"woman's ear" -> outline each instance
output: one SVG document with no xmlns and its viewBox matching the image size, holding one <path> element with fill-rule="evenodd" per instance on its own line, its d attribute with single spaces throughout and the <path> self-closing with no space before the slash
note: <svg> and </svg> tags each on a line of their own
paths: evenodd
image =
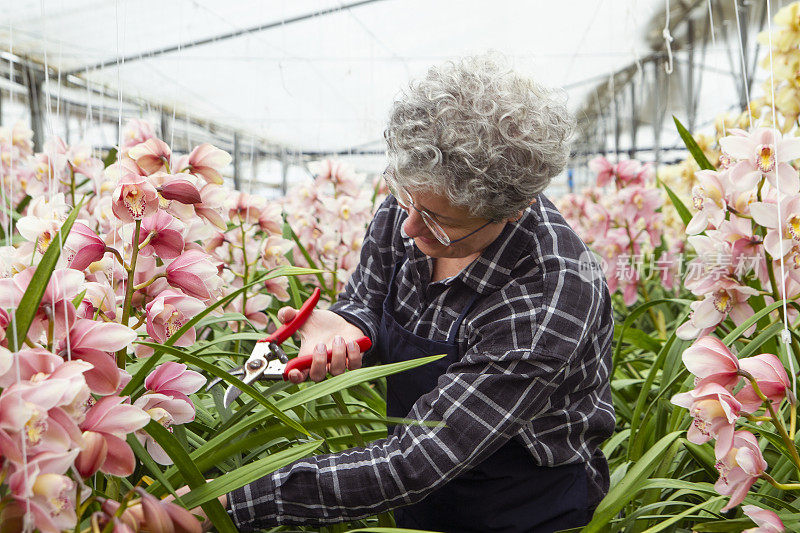
<svg viewBox="0 0 800 533">
<path fill-rule="evenodd" d="M 521 209 L 516 215 L 512 216 L 507 219 L 508 222 L 516 222 L 521 219 L 522 215 L 523 215 L 523 211 Z"/>
</svg>

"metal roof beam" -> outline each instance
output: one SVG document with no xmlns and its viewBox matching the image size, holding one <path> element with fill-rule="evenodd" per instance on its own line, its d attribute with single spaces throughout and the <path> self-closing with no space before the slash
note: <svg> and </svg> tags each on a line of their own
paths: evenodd
<svg viewBox="0 0 800 533">
<path fill-rule="evenodd" d="M 127 63 L 138 60 L 151 58 L 174 52 L 181 51 L 195 47 L 218 42 L 229 39 L 274 28 L 320 16 L 324 16 L 344 10 L 362 6 L 381 0 L 361 0 L 356 2 L 292 17 L 277 21 L 241 29 L 194 41 L 187 43 L 183 43 L 145 52 L 106 60 L 96 64 L 81 67 L 68 71 L 66 75 L 76 75 L 89 70 L 100 69 L 119 64 Z"/>
</svg>

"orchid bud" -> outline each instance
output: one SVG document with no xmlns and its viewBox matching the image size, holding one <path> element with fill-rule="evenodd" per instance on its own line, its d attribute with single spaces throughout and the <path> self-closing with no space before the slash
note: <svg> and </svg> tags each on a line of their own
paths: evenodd
<svg viewBox="0 0 800 533">
<path fill-rule="evenodd" d="M 163 506 L 172 521 L 174 527 L 175 533 L 202 533 L 202 526 L 200 521 L 189 511 L 180 506 L 170 502 L 164 502 Z"/>
<path fill-rule="evenodd" d="M 134 504 L 128 506 L 118 518 L 119 521 L 133 531 L 138 531 L 141 524 L 144 524 L 144 513 L 141 505 Z M 109 517 L 115 517 L 118 510 L 121 505 L 118 501 L 107 499 L 101 505 L 102 512 Z"/>
<path fill-rule="evenodd" d="M 80 475 L 85 479 L 93 475 L 101 468 L 106 459 L 108 451 L 108 445 L 104 436 L 99 433 L 92 431 L 83 431 L 83 440 L 84 444 L 81 451 L 75 461 L 75 466 Z"/>
<path fill-rule="evenodd" d="M 194 204 L 201 203 L 202 199 L 199 191 L 196 186 L 189 181 L 184 179 L 177 178 L 167 182 L 158 189 L 164 199 L 171 200 L 175 200 L 184 204 Z"/>
<path fill-rule="evenodd" d="M 144 521 L 147 525 L 148 529 L 153 533 L 176 533 L 171 519 L 165 508 L 163 502 L 139 487 L 137 491 L 141 497 L 142 507 L 144 514 Z"/>
</svg>

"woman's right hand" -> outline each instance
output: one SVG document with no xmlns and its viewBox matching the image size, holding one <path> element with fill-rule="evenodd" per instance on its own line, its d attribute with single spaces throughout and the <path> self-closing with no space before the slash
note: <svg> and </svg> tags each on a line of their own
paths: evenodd
<svg viewBox="0 0 800 533">
<path fill-rule="evenodd" d="M 314 309 L 307 320 L 298 330 L 301 341 L 298 357 L 311 354 L 313 358 L 311 368 L 303 371 L 294 369 L 289 372 L 288 379 L 294 383 L 301 383 L 310 377 L 313 381 L 318 382 L 324 380 L 328 372 L 334 376 L 341 374 L 347 369 L 354 370 L 361 367 L 361 352 L 355 340 L 365 335 L 361 329 L 348 322 L 338 314 L 328 310 Z M 288 323 L 296 316 L 297 310 L 288 306 L 280 309 L 277 316 L 282 323 Z M 327 348 L 332 348 L 331 363 L 327 362 Z"/>
</svg>

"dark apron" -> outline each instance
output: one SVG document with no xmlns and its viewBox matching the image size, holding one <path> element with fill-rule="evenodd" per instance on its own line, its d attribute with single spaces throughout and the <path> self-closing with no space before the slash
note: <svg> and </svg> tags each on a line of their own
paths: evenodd
<svg viewBox="0 0 800 533">
<path fill-rule="evenodd" d="M 587 509 L 587 480 L 583 463 L 553 467 L 536 466 L 528 448 L 512 438 L 483 462 L 445 484 L 419 502 L 394 510 L 397 526 L 446 532 L 551 532 L 585 525 L 591 516 Z M 387 296 L 383 303 L 383 310 L 376 350 L 378 358 L 386 364 L 445 353 L 446 357 L 431 363 L 387 377 L 387 415 L 395 417 L 407 417 L 418 398 L 436 388 L 439 376 L 461 357 L 456 337 L 462 322 L 477 298 L 475 294 L 452 325 L 446 342 L 431 340 L 415 335 L 394 320 L 395 276 L 399 268 L 399 262 L 394 266 Z"/>
</svg>

